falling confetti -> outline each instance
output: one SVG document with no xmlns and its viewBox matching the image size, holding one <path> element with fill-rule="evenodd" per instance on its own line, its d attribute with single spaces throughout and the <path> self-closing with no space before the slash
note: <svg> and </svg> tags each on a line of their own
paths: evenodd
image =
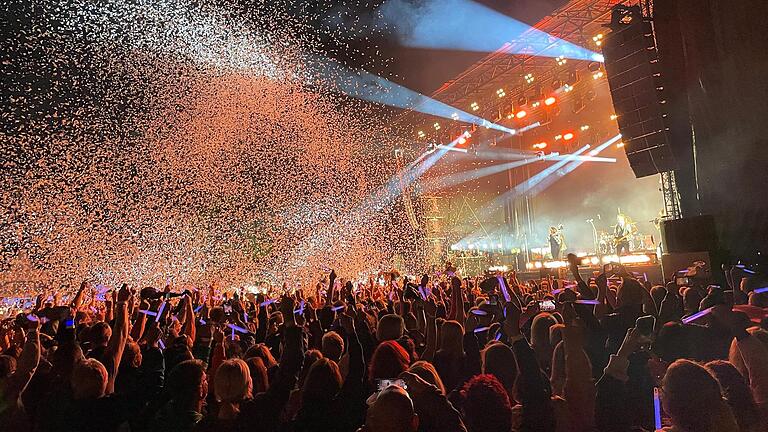
<svg viewBox="0 0 768 432">
<path fill-rule="evenodd" d="M 317 280 L 322 269 L 335 268 L 342 274 L 357 276 L 385 268 L 409 238 L 397 210 L 380 204 L 388 199 L 375 194 L 395 172 L 386 136 L 378 127 L 381 111 L 365 103 L 349 100 L 330 84 L 345 78 L 309 79 L 304 59 L 333 53 L 306 52 L 316 39 L 303 25 L 275 8 L 271 15 L 254 17 L 236 3 L 170 1 L 76 1 L 10 2 L 3 8 L 17 37 L 9 39 L 2 60 L 4 81 L 8 95 L 2 114 L 0 201 L 0 296 L 21 296 L 40 289 L 71 290 L 86 278 L 111 287 L 123 282 L 159 286 L 171 277 L 176 284 L 203 285 L 217 281 L 232 286 Z M 339 16 L 339 20 L 362 24 L 348 16 Z"/>
</svg>

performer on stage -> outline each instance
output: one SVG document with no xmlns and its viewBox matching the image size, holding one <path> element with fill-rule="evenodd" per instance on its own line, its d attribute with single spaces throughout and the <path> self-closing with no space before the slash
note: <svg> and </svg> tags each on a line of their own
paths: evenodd
<svg viewBox="0 0 768 432">
<path fill-rule="evenodd" d="M 619 213 L 617 217 L 617 225 L 615 226 L 614 237 L 614 242 L 617 256 L 626 255 L 630 253 L 630 245 L 629 238 L 632 233 L 632 227 L 626 215 Z"/>
<path fill-rule="evenodd" d="M 563 232 L 563 226 L 561 225 L 558 227 L 551 226 L 549 229 L 549 241 L 551 253 L 553 259 L 558 260 L 561 258 L 561 254 L 566 248 L 565 242 L 565 238 Z"/>
</svg>

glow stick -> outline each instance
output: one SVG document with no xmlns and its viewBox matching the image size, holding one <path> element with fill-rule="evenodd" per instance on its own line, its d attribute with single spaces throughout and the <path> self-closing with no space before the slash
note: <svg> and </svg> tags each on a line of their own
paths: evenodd
<svg viewBox="0 0 768 432">
<path fill-rule="evenodd" d="M 683 324 L 687 324 L 700 318 L 708 314 L 712 311 L 714 307 L 709 307 L 690 316 L 682 319 L 681 321 Z"/>
<path fill-rule="evenodd" d="M 163 312 L 166 305 L 166 303 L 164 300 L 160 305 L 160 306 L 157 312 L 157 316 L 160 317 L 161 317 Z"/>
<path fill-rule="evenodd" d="M 231 335 L 231 339 L 234 340 L 235 338 L 235 330 L 236 329 L 232 328 Z"/>
<path fill-rule="evenodd" d="M 270 299 L 265 301 L 261 303 L 260 302 L 260 306 L 264 307 L 276 302 L 276 299 Z"/>
<path fill-rule="evenodd" d="M 594 305 L 599 305 L 601 301 L 597 300 L 577 300 L 573 303 L 579 304 Z"/>
<path fill-rule="evenodd" d="M 250 332 L 246 329 L 242 327 L 232 324 L 230 324 L 226 325 L 234 331 L 232 332 L 237 331 L 245 334 Z"/>
<path fill-rule="evenodd" d="M 33 314 L 29 314 L 25 316 L 29 321 L 36 322 L 40 321 L 37 316 L 36 316 Z"/>
<path fill-rule="evenodd" d="M 496 334 L 495 339 L 497 341 L 501 340 L 502 334 L 499 330 Z"/>
<path fill-rule="evenodd" d="M 159 345 L 161 349 L 165 350 L 166 348 L 165 344 L 164 343 L 162 340 L 163 339 L 158 339 L 158 345 Z"/>
<path fill-rule="evenodd" d="M 202 319 L 199 319 L 200 324 L 205 325 L 207 324 L 205 320 L 201 318 Z"/>
<path fill-rule="evenodd" d="M 426 300 L 427 298 L 426 294 L 425 293 L 424 288 L 420 285 L 419 284 L 418 289 L 420 294 L 422 298 L 422 300 Z"/>
<path fill-rule="evenodd" d="M 146 315 L 153 316 L 157 316 L 157 313 L 152 311 L 146 310 L 139 310 L 139 312 L 144 314 Z"/>
<path fill-rule="evenodd" d="M 333 307 L 330 309 L 334 312 L 336 312 L 340 310 L 342 310 L 346 307 L 343 305 L 339 306 Z"/>
<path fill-rule="evenodd" d="M 742 271 L 748 274 L 752 274 L 753 275 L 757 273 L 757 272 L 754 271 L 746 268 L 743 268 Z"/>
<path fill-rule="evenodd" d="M 300 315 L 303 313 L 305 304 L 304 300 L 303 299 L 300 303 L 300 305 L 299 309 L 294 310 L 294 314 L 298 314 Z"/>
<path fill-rule="evenodd" d="M 755 289 L 754 292 L 758 294 L 768 292 L 768 286 L 764 287 L 763 287 Z"/>
<path fill-rule="evenodd" d="M 490 327 L 486 326 L 487 327 L 480 327 L 475 329 L 474 332 L 475 333 L 480 333 L 489 330 Z"/>
<path fill-rule="evenodd" d="M 502 290 L 502 293 L 506 302 L 511 302 L 511 297 L 508 291 L 503 277 L 499 276 L 497 276 L 497 280 Z"/>
<path fill-rule="evenodd" d="M 202 308 L 203 306 L 202 304 L 200 305 L 194 309 L 194 313 L 198 313 Z"/>
<path fill-rule="evenodd" d="M 249 322 L 249 317 L 247 313 L 248 312 L 243 311 L 244 322 Z"/>
<path fill-rule="evenodd" d="M 475 309 L 470 312 L 475 315 L 484 316 L 488 315 L 489 314 L 485 311 L 479 309 Z"/>
<path fill-rule="evenodd" d="M 655 426 L 656 430 L 660 430 L 662 428 L 661 413 L 661 406 L 658 387 L 655 387 L 653 391 L 654 414 L 655 420 Z"/>
<path fill-rule="evenodd" d="M 562 288 L 560 289 L 556 289 L 551 291 L 551 294 L 556 295 L 564 291 L 566 289 Z"/>
</svg>

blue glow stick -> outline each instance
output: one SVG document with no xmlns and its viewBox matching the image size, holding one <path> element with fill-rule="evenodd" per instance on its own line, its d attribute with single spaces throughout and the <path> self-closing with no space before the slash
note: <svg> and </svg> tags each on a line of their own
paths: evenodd
<svg viewBox="0 0 768 432">
<path fill-rule="evenodd" d="M 501 340 L 502 334 L 499 330 L 496 334 L 495 338 L 493 338 L 497 341 Z"/>
<path fill-rule="evenodd" d="M 194 313 L 198 313 L 203 307 L 204 305 L 200 304 L 202 305 L 200 305 L 194 309 Z"/>
<path fill-rule="evenodd" d="M 243 311 L 244 322 L 249 322 L 249 317 L 246 311 Z"/>
<path fill-rule="evenodd" d="M 232 328 L 231 335 L 231 339 L 234 340 L 235 340 L 235 330 L 236 329 Z"/>
<path fill-rule="evenodd" d="M 339 306 L 333 307 L 330 309 L 334 312 L 336 312 L 340 310 L 342 310 L 346 307 L 343 305 Z"/>
<path fill-rule="evenodd" d="M 166 348 L 165 344 L 164 343 L 162 340 L 163 339 L 158 339 L 158 345 L 159 345 L 161 349 L 165 350 Z"/>
<path fill-rule="evenodd" d="M 419 284 L 418 289 L 420 294 L 422 298 L 422 300 L 426 300 L 427 298 L 426 293 L 425 295 L 424 288 L 420 285 Z"/>
<path fill-rule="evenodd" d="M 683 324 L 687 324 L 700 318 L 708 314 L 712 311 L 714 307 L 709 307 L 690 316 L 682 319 L 681 321 Z"/>
<path fill-rule="evenodd" d="M 653 395 L 654 410 L 655 424 L 655 429 L 658 430 L 662 429 L 661 408 L 659 393 L 659 388 L 654 386 Z"/>
<path fill-rule="evenodd" d="M 742 268 L 744 269 L 740 269 L 745 273 L 755 275 L 757 272 L 754 271 L 746 268 Z"/>
<path fill-rule="evenodd" d="M 232 332 L 237 331 L 245 334 L 250 332 L 246 329 L 242 327 L 232 324 L 230 324 L 226 325 L 234 331 Z"/>
<path fill-rule="evenodd" d="M 261 303 L 260 302 L 260 306 L 264 307 L 276 302 L 276 299 L 270 299 L 265 301 Z"/>
<path fill-rule="evenodd" d="M 470 312 L 475 315 L 484 316 L 488 315 L 489 314 L 485 311 L 478 309 L 473 309 L 475 310 L 471 310 Z"/>
<path fill-rule="evenodd" d="M 497 276 L 497 280 L 502 290 L 502 293 L 504 297 L 506 302 L 511 302 L 511 297 L 508 291 L 503 277 L 499 276 Z"/>
<path fill-rule="evenodd" d="M 202 319 L 199 319 L 200 324 L 205 325 L 207 324 L 205 320 L 201 318 Z"/>
<path fill-rule="evenodd" d="M 294 310 L 294 314 L 299 314 L 299 315 L 303 314 L 305 303 L 303 299 L 300 303 L 300 305 L 299 309 Z"/>
<path fill-rule="evenodd" d="M 156 316 L 159 315 L 155 312 L 147 310 L 139 310 L 139 312 L 149 316 Z"/>
<path fill-rule="evenodd" d="M 598 305 L 602 303 L 598 300 L 577 300 L 573 303 L 579 304 L 592 305 Z"/>
<path fill-rule="evenodd" d="M 556 289 L 551 291 L 551 294 L 556 295 L 564 291 L 564 288 L 560 288 L 562 289 Z"/>
<path fill-rule="evenodd" d="M 161 317 L 166 305 L 166 303 L 164 300 L 160 305 L 158 310 L 157 312 L 157 316 L 160 317 Z"/>
<path fill-rule="evenodd" d="M 474 332 L 475 333 L 481 333 L 489 330 L 491 328 L 487 326 L 485 327 L 480 327 L 475 329 Z"/>
<path fill-rule="evenodd" d="M 764 287 L 763 287 L 755 289 L 754 292 L 758 294 L 768 292 L 768 286 Z"/>
</svg>

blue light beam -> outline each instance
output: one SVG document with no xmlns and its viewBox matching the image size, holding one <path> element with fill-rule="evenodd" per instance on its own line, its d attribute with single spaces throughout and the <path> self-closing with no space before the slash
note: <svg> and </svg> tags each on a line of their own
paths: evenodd
<svg viewBox="0 0 768 432">
<path fill-rule="evenodd" d="M 400 29 L 398 36 L 403 45 L 420 48 L 460 50 L 480 52 L 492 52 L 501 49 L 511 54 L 521 54 L 603 62 L 602 55 L 544 32 L 471 0 L 429 0 L 424 4 L 414 5 L 405 0 L 390 0 L 381 6 L 380 11 L 386 21 L 395 24 L 395 28 Z"/>
<path fill-rule="evenodd" d="M 309 81 L 318 81 L 336 88 L 341 92 L 351 97 L 406 110 L 410 109 L 422 113 L 455 121 L 473 124 L 511 134 L 516 134 L 515 130 L 495 123 L 453 107 L 371 73 L 360 69 L 353 70 L 347 67 L 327 59 L 307 58 Z"/>
</svg>

